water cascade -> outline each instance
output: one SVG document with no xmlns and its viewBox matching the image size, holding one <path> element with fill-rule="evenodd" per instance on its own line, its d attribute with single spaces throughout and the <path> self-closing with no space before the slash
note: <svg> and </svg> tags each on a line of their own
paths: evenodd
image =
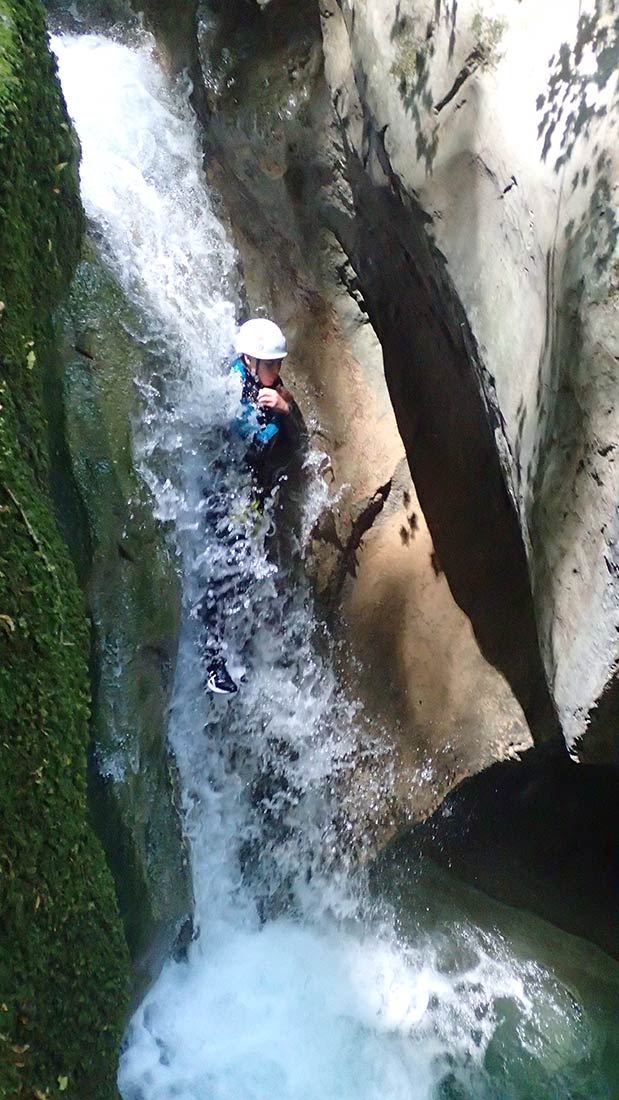
<svg viewBox="0 0 619 1100">
<path fill-rule="evenodd" d="M 189 841 L 195 902 L 194 937 L 181 958 L 169 960 L 129 1023 L 120 1062 L 119 1087 L 124 1100 L 411 1100 L 607 1098 L 614 1079 L 607 1024 L 599 1010 L 602 966 L 574 989 L 534 956 L 524 933 L 518 946 L 492 924 L 481 930 L 466 918 L 464 902 L 452 899 L 449 920 L 432 921 L 427 884 L 420 878 L 407 917 L 392 899 L 371 894 L 357 855 L 388 809 L 389 768 L 380 738 L 338 689 L 324 632 L 316 622 L 302 568 L 304 518 L 314 513 L 322 489 L 308 470 L 298 524 L 279 555 L 272 534 L 286 484 L 260 515 L 253 503 L 249 476 L 228 428 L 238 401 L 238 385 L 227 373 L 237 310 L 235 252 L 214 211 L 202 171 L 199 137 L 185 86 L 170 86 L 155 60 L 152 40 L 144 36 L 130 43 L 86 34 L 54 40 L 64 92 L 83 145 L 82 192 L 94 239 L 123 291 L 141 316 L 154 372 L 138 380 L 144 416 L 133 428 L 136 464 L 151 490 L 158 518 L 170 529 L 183 582 L 183 624 L 168 737 L 179 768 L 185 833 Z M 243 689 L 231 699 L 204 694 L 196 606 L 221 567 L 222 547 L 207 502 L 215 491 L 241 533 L 232 550 L 242 580 L 226 606 L 226 658 Z M 582 976 L 595 950 L 575 945 L 571 972 Z"/>
</svg>

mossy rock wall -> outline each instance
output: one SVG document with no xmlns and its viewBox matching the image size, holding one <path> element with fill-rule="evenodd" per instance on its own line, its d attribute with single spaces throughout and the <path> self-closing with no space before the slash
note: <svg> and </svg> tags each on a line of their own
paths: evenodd
<svg viewBox="0 0 619 1100">
<path fill-rule="evenodd" d="M 62 392 L 63 426 L 57 437 L 66 448 L 84 516 L 76 515 L 68 500 L 59 502 L 67 539 L 84 571 L 84 583 L 93 623 L 93 804 L 98 828 L 114 872 L 129 945 L 139 984 L 150 978 L 192 906 L 178 815 L 174 805 L 175 776 L 166 746 L 165 728 L 174 672 L 180 615 L 180 591 L 174 558 L 160 524 L 156 523 L 152 499 L 134 464 L 134 430 L 144 416 L 139 380 L 149 386 L 158 365 L 145 337 L 140 339 L 141 322 L 90 242 L 86 243 L 65 313 L 63 365 L 56 393 Z M 89 534 L 88 547 L 80 541 L 85 526 Z"/>
<path fill-rule="evenodd" d="M 0 1097 L 113 1097 L 117 1049 L 127 1004 L 128 957 L 111 878 L 101 848 L 87 822 L 86 789 L 89 695 L 89 631 L 74 569 L 52 514 L 49 489 L 48 425 L 44 411 L 44 383 L 53 362 L 52 312 L 66 291 L 78 254 L 83 219 L 77 191 L 77 147 L 68 121 L 47 43 L 43 10 L 36 0 L 0 0 L 0 613 L 0 810 L 2 837 L 0 842 L 2 939 L 0 953 Z"/>
</svg>

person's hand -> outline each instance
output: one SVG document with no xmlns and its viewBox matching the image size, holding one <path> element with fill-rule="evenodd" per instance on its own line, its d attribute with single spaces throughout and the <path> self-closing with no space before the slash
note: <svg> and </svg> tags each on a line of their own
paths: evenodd
<svg viewBox="0 0 619 1100">
<path fill-rule="evenodd" d="M 257 399 L 258 405 L 262 407 L 272 409 L 284 413 L 289 413 L 289 405 L 277 390 L 273 388 L 265 387 L 259 390 Z"/>
</svg>

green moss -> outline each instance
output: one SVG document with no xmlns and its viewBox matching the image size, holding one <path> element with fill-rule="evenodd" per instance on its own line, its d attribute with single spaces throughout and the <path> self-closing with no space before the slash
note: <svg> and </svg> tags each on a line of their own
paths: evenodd
<svg viewBox="0 0 619 1100">
<path fill-rule="evenodd" d="M 175 564 L 160 525 L 154 521 L 152 501 L 134 466 L 132 428 L 144 414 L 135 379 L 152 382 L 158 368 L 147 343 L 130 335 L 139 332 L 141 322 L 92 246 L 86 244 L 65 313 L 66 361 L 62 374 L 64 405 L 64 436 L 91 535 L 86 586 L 91 614 L 95 624 L 93 684 L 95 703 L 92 725 L 101 772 L 113 771 L 117 782 L 95 779 L 99 828 L 115 875 L 128 942 L 139 969 L 145 952 L 154 944 L 169 945 L 191 905 L 178 817 L 175 808 L 165 732 L 180 621 L 180 592 Z"/>
<path fill-rule="evenodd" d="M 480 10 L 475 15 L 472 21 L 471 29 L 477 40 L 477 49 L 483 56 L 485 65 L 495 62 L 499 59 L 498 48 L 507 29 L 507 21 L 503 18 L 492 18 L 487 16 Z"/>
<path fill-rule="evenodd" d="M 52 515 L 48 489 L 47 425 L 43 410 L 42 385 L 52 352 L 51 314 L 68 285 L 77 257 L 83 222 L 75 178 L 78 152 L 66 115 L 46 37 L 43 12 L 36 0 L 0 0 L 0 457 L 0 817 L 3 823 L 0 843 L 2 944 L 0 952 L 0 1097 L 55 1096 L 101 1098 L 113 1095 L 114 1064 L 126 1002 L 127 957 L 110 876 L 100 847 L 86 823 L 86 760 L 89 704 L 88 677 L 89 633 L 75 574 Z"/>
<path fill-rule="evenodd" d="M 405 20 L 396 20 L 392 32 L 392 38 L 396 45 L 395 57 L 389 72 L 399 81 L 413 81 L 420 72 L 424 72 L 427 66 L 428 41 L 419 26 L 417 20 L 410 18 Z M 430 39 L 430 48 L 433 41 Z"/>
</svg>

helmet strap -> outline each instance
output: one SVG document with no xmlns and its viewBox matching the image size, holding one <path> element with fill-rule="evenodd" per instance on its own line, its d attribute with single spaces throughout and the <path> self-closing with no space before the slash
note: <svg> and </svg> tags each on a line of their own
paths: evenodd
<svg viewBox="0 0 619 1100">
<path fill-rule="evenodd" d="M 244 364 L 251 372 L 251 373 L 257 377 L 258 373 L 258 366 L 259 360 L 254 357 L 250 356 L 246 353 L 242 353 L 242 359 Z M 256 367 L 252 366 L 252 361 L 256 363 Z"/>
</svg>

